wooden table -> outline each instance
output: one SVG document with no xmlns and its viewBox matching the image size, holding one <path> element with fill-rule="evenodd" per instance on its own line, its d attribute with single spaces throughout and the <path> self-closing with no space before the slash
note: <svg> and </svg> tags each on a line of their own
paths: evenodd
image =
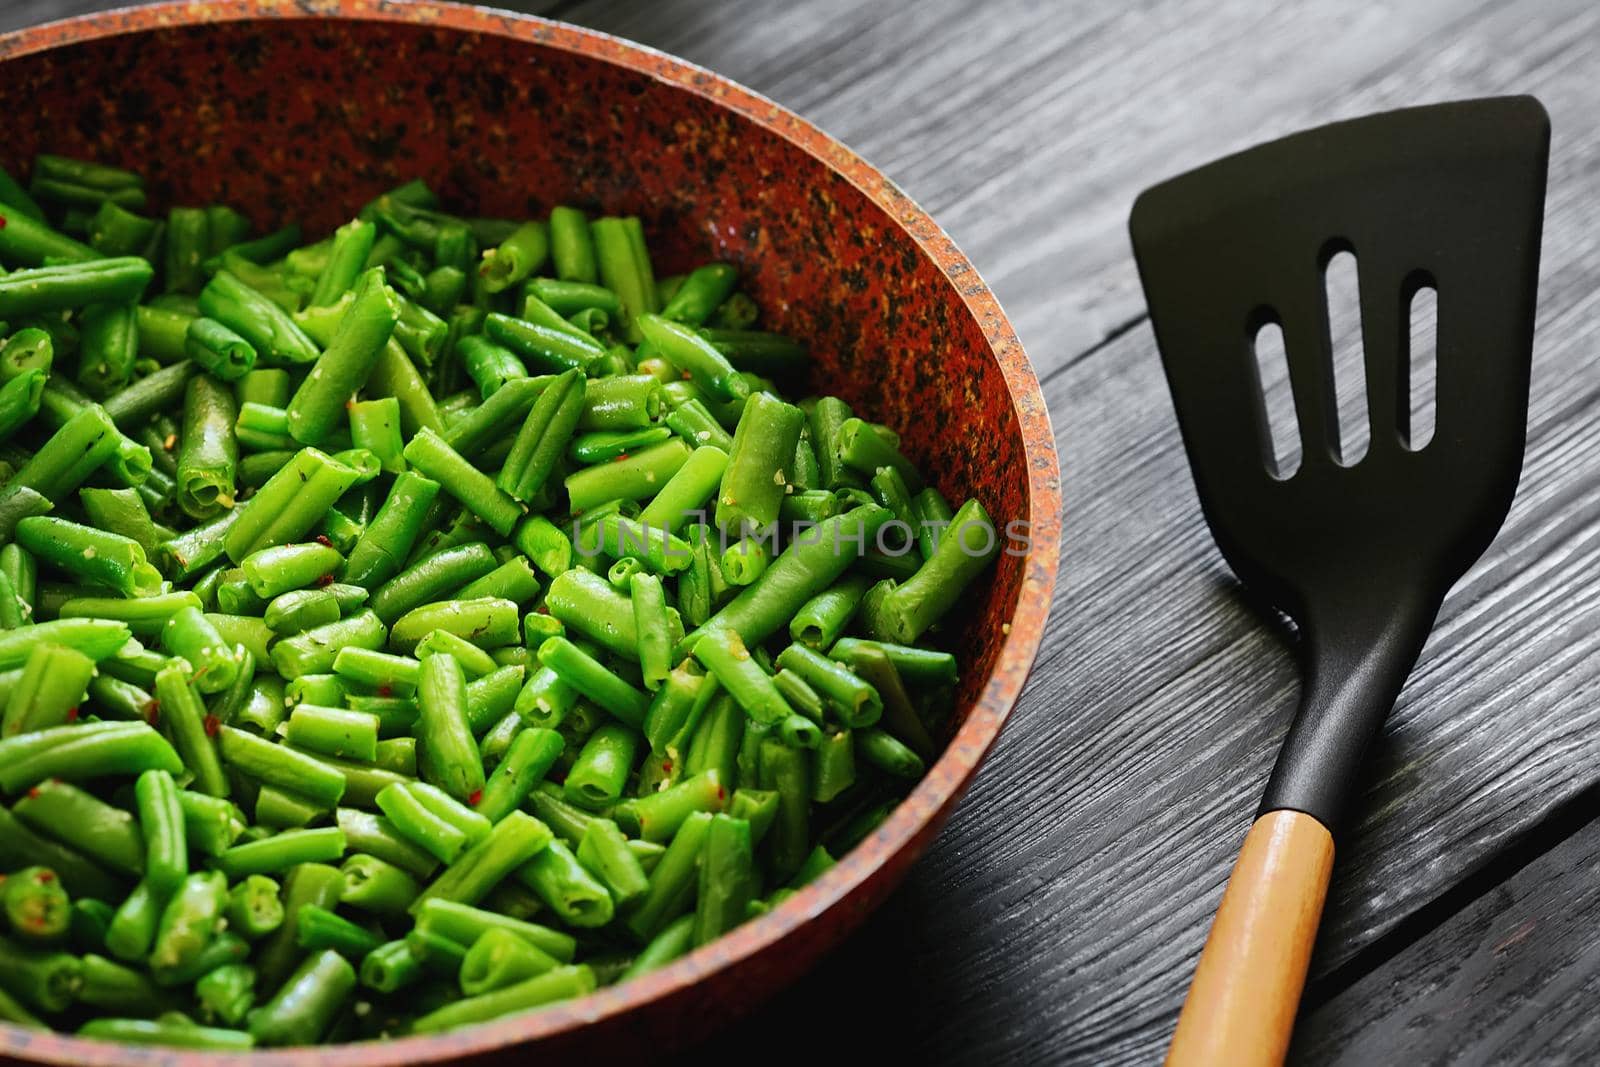
<svg viewBox="0 0 1600 1067">
<path fill-rule="evenodd" d="M 1376 109 L 1485 94 L 1535 92 L 1552 112 L 1554 136 L 1527 462 L 1520 493 L 1502 536 L 1455 591 L 1370 763 L 1370 788 L 1341 844 L 1334 884 L 1292 1057 L 1296 1063 L 1593 1060 L 1600 1055 L 1600 827 L 1600 630 L 1590 621 L 1600 604 L 1600 379 L 1592 371 L 1600 309 L 1600 7 L 1591 0 L 1414 0 L 1401 4 L 1212 0 L 1211 4 L 796 0 L 749 2 L 572 0 L 519 6 L 647 43 L 717 70 L 804 114 L 882 167 L 948 229 L 1007 306 L 1045 385 L 1064 466 L 1067 530 L 1058 605 L 1032 680 L 997 750 L 939 844 L 869 927 L 801 984 L 697 1054 L 729 1063 L 775 1052 L 932 1057 L 956 1062 L 1151 1063 L 1161 1055 L 1223 882 L 1297 698 L 1293 652 L 1279 626 L 1244 602 L 1199 519 L 1124 233 L 1129 205 L 1141 187 L 1226 152 L 1303 127 Z M 110 4 L 90 0 L 15 0 L 0 13 L 4 29 Z"/>
</svg>

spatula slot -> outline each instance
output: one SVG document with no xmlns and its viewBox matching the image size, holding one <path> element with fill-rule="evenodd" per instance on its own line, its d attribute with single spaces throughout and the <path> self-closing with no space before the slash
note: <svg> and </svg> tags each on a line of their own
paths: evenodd
<svg viewBox="0 0 1600 1067">
<path fill-rule="evenodd" d="M 1409 408 L 1402 407 L 1401 438 L 1410 450 L 1419 451 L 1428 445 L 1434 433 L 1436 414 L 1436 397 L 1438 310 L 1438 295 L 1431 279 L 1419 278 L 1414 284 L 1408 302 L 1409 331 L 1406 362 Z"/>
<path fill-rule="evenodd" d="M 1332 392 L 1335 399 L 1337 434 L 1334 457 L 1342 465 L 1351 466 L 1359 462 L 1368 450 L 1371 434 L 1369 420 L 1357 257 L 1349 248 L 1334 246 L 1324 268 L 1324 286 L 1331 358 Z"/>
<path fill-rule="evenodd" d="M 1282 481 L 1291 478 L 1300 467 L 1302 452 L 1301 438 L 1290 381 L 1287 354 L 1281 325 L 1267 314 L 1255 331 L 1252 343 L 1257 386 L 1258 418 L 1264 465 L 1269 475 Z"/>
</svg>

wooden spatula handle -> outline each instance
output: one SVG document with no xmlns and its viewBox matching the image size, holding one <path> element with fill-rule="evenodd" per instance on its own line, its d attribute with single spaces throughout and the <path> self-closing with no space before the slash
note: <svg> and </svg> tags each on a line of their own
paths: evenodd
<svg viewBox="0 0 1600 1067">
<path fill-rule="evenodd" d="M 1301 812 L 1282 810 L 1262 814 L 1249 830 L 1210 931 L 1165 1061 L 1171 1067 L 1266 1067 L 1282 1063 L 1287 1051 L 1331 872 L 1334 849 L 1331 834 L 1318 820 Z"/>
</svg>

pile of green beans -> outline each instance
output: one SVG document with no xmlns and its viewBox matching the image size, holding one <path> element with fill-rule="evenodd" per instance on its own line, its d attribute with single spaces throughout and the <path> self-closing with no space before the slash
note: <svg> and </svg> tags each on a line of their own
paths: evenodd
<svg viewBox="0 0 1600 1067">
<path fill-rule="evenodd" d="M 645 974 L 773 908 L 873 831 L 926 770 L 953 704 L 956 659 L 925 641 L 999 550 L 992 522 L 976 499 L 952 508 L 900 451 L 898 436 L 831 396 L 784 399 L 807 375 L 805 346 L 757 327 L 758 308 L 725 262 L 658 279 L 639 222 L 558 207 L 544 220 L 477 218 L 447 212 L 421 181 L 379 195 L 327 238 L 308 243 L 295 224 L 258 235 L 242 212 L 217 204 L 150 213 L 141 177 L 112 166 L 42 154 L 25 186 L 0 170 L 0 793 L 0 1020 L 126 1042 L 233 1051 L 439 1031 L 530 1009 Z"/>
</svg>

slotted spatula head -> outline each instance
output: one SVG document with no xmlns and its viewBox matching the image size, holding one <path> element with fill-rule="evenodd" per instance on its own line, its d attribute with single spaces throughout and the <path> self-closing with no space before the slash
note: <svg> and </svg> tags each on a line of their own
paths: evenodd
<svg viewBox="0 0 1600 1067">
<path fill-rule="evenodd" d="M 1147 301 L 1205 518 L 1229 564 L 1249 587 L 1296 620 L 1305 638 L 1310 675 L 1299 721 L 1275 775 L 1274 788 L 1298 759 L 1316 765 L 1311 778 L 1338 778 L 1285 800 L 1269 787 L 1269 804 L 1337 813 L 1344 779 L 1404 682 L 1446 590 L 1489 545 L 1512 501 L 1523 455 L 1549 130 L 1543 106 L 1528 96 L 1418 107 L 1330 125 L 1247 150 L 1156 186 L 1138 198 L 1129 224 Z M 1341 251 L 1353 251 L 1358 270 L 1370 444 L 1363 458 L 1347 466 L 1340 463 L 1324 268 Z M 1275 476 L 1253 341 L 1260 326 L 1281 324 L 1303 458 L 1291 477 Z M 1435 433 L 1421 448 L 1410 446 L 1410 299 L 1425 286 L 1437 290 Z"/>
</svg>

